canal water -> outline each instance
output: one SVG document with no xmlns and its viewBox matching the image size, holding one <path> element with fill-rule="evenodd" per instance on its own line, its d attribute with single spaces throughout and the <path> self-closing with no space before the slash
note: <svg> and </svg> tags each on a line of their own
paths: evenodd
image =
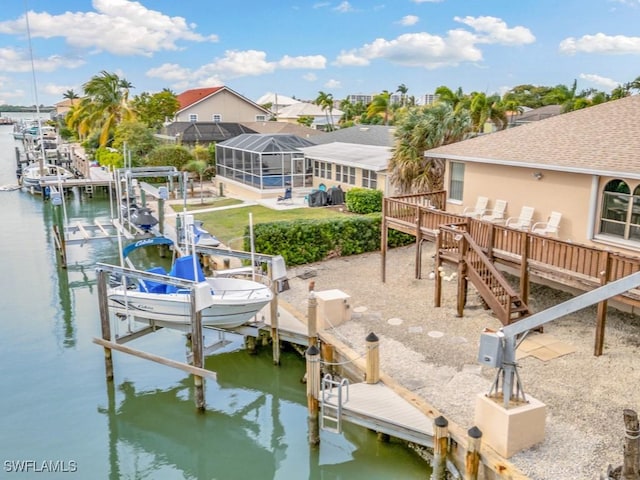
<svg viewBox="0 0 640 480">
<path fill-rule="evenodd" d="M 0 478 L 152 479 L 324 479 L 429 479 L 428 465 L 400 442 L 380 443 L 373 432 L 349 424 L 342 435 L 322 431 L 320 447 L 311 448 L 307 442 L 306 389 L 301 382 L 305 361 L 295 352 L 283 352 L 281 367 L 272 366 L 270 348 L 253 357 L 244 350 L 240 339 L 229 334 L 224 338 L 231 343 L 206 358 L 206 368 L 217 372 L 217 380 L 206 380 L 206 412 L 196 412 L 192 379 L 184 372 L 114 351 L 115 382 L 106 383 L 102 348 L 91 342 L 100 333 L 95 276 L 95 262 L 116 263 L 118 258 L 117 242 L 102 240 L 69 247 L 67 270 L 58 267 L 51 230 L 54 216 L 51 205 L 37 196 L 19 190 L 0 192 L 1 209 L 0 242 L 0 382 Z M 129 346 L 181 361 L 186 360 L 187 344 L 182 333 L 164 330 L 131 342 Z M 67 198 L 65 207 L 69 223 L 107 221 L 110 216 L 107 196 L 88 199 L 76 192 Z M 11 126 L 0 126 L 0 185 L 16 184 L 15 146 Z M 218 340 L 217 334 L 207 334 L 209 343 Z"/>
</svg>

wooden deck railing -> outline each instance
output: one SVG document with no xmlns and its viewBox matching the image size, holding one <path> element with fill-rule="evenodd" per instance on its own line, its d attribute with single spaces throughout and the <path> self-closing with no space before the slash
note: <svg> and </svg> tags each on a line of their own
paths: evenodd
<svg viewBox="0 0 640 480">
<path fill-rule="evenodd" d="M 403 231 L 433 240 L 437 234 L 444 231 L 443 225 L 464 224 L 464 229 L 484 253 L 493 260 L 517 267 L 524 262 L 531 273 L 564 284 L 586 290 L 618 279 L 640 270 L 640 257 L 636 257 L 515 229 L 446 212 L 443 208 L 433 208 L 434 205 L 445 205 L 447 192 L 435 192 L 427 194 L 385 198 L 385 220 L 390 229 L 401 225 Z M 640 291 L 633 290 L 623 295 L 624 300 L 635 305 L 640 305 Z M 449 245 L 445 238 L 444 245 Z"/>
</svg>

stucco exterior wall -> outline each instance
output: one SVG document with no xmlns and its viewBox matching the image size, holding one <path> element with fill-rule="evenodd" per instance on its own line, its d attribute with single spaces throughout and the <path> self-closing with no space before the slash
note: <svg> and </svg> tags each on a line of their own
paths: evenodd
<svg viewBox="0 0 640 480">
<path fill-rule="evenodd" d="M 226 91 L 220 91 L 214 95 L 195 104 L 181 112 L 177 116 L 176 121 L 182 121 L 186 122 L 190 121 L 190 114 L 198 114 L 198 121 L 207 122 L 213 121 L 213 114 L 220 114 L 222 117 L 221 122 L 238 123 L 258 121 L 257 116 L 268 116 L 265 112 L 230 92 Z"/>
<path fill-rule="evenodd" d="M 485 164 L 465 163 L 463 202 L 447 199 L 447 210 L 461 214 L 465 207 L 474 207 L 478 196 L 485 196 L 489 198 L 489 209 L 493 208 L 496 198 L 508 201 L 505 218 L 518 216 L 523 205 L 535 208 L 533 222 L 546 221 L 552 211 L 563 213 L 558 238 L 578 243 L 591 244 L 589 230 L 590 220 L 589 208 L 592 195 L 592 177 L 587 175 Z M 450 170 L 448 167 L 444 186 L 448 190 Z M 533 174 L 542 173 L 542 177 L 538 180 Z"/>
</svg>

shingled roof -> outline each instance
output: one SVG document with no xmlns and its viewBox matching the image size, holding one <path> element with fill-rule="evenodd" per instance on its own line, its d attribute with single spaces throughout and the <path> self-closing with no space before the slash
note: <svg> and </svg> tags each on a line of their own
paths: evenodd
<svg viewBox="0 0 640 480">
<path fill-rule="evenodd" d="M 477 137 L 426 151 L 425 156 L 472 162 L 507 165 L 608 176 L 621 176 L 640 179 L 640 123 L 637 116 L 640 111 L 640 96 L 636 95 L 616 100 L 505 130 Z"/>
</svg>

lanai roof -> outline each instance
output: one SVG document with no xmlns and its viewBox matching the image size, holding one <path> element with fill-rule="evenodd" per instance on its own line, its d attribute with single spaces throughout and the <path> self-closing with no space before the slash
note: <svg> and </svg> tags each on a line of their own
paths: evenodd
<svg viewBox="0 0 640 480">
<path fill-rule="evenodd" d="M 640 108 L 640 95 L 634 95 L 509 129 L 488 134 L 426 151 L 425 156 L 471 162 L 497 164 L 607 176 L 621 176 L 640 179 L 640 124 L 637 119 Z"/>
<path fill-rule="evenodd" d="M 357 125 L 350 127 L 336 130 L 311 139 L 315 144 L 325 144 L 333 142 L 339 142 L 357 144 L 382 146 L 391 147 L 394 145 L 394 137 L 395 127 L 378 125 Z"/>
<path fill-rule="evenodd" d="M 382 171 L 386 169 L 392 154 L 390 147 L 334 142 L 329 144 L 317 145 L 301 148 L 300 149 L 307 157 L 316 160 L 325 161 L 337 164 L 356 167 L 376 171 Z"/>
<path fill-rule="evenodd" d="M 265 153 L 286 152 L 291 152 L 300 150 L 304 147 L 314 145 L 307 140 L 299 137 L 295 135 L 279 134 L 261 135 L 263 134 L 242 134 L 238 136 L 217 145 L 224 147 L 253 152 Z"/>
</svg>

